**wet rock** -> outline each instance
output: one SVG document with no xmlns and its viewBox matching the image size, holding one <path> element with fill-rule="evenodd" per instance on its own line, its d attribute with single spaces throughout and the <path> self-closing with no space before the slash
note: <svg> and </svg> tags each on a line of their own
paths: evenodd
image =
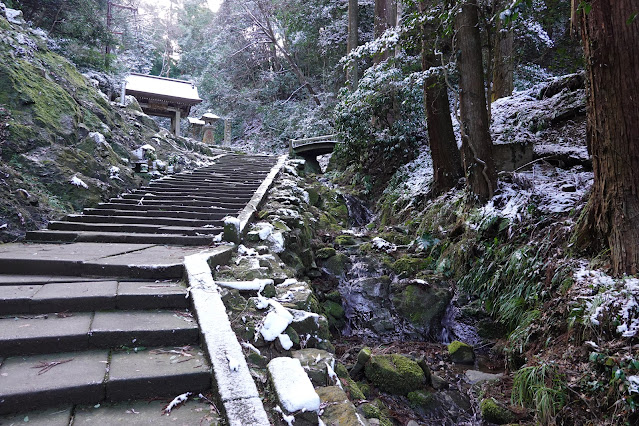
<svg viewBox="0 0 639 426">
<path fill-rule="evenodd" d="M 418 407 L 428 407 L 430 404 L 433 398 L 432 394 L 423 390 L 419 390 L 408 393 L 407 397 L 413 406 Z"/>
<path fill-rule="evenodd" d="M 326 386 L 329 382 L 328 371 L 327 366 L 333 366 L 335 362 L 334 355 L 324 350 L 310 348 L 291 352 L 292 357 L 299 360 L 301 365 L 307 373 L 313 384 L 315 387 Z"/>
<path fill-rule="evenodd" d="M 476 384 L 481 382 L 490 381 L 495 381 L 499 380 L 503 377 L 503 373 L 496 374 L 486 373 L 476 370 L 467 370 L 465 373 L 465 377 L 468 383 L 472 384 Z"/>
<path fill-rule="evenodd" d="M 494 398 L 486 398 L 481 401 L 480 405 L 481 415 L 483 419 L 491 423 L 498 424 L 507 424 L 515 421 L 515 417 L 513 413 L 506 408 L 501 406 L 497 402 Z"/>
<path fill-rule="evenodd" d="M 467 364 L 473 364 L 475 359 L 475 355 L 472 346 L 462 342 L 458 341 L 452 341 L 448 346 L 448 352 L 450 356 L 452 361 L 456 363 Z"/>
<path fill-rule="evenodd" d="M 327 405 L 321 417 L 322 421 L 327 425 L 360 426 L 362 425 L 353 404 L 349 401 L 345 392 L 337 386 L 319 388 L 316 390 L 323 405 Z"/>
<path fill-rule="evenodd" d="M 377 387 L 387 392 L 402 395 L 406 395 L 410 392 L 422 388 L 425 382 L 425 376 L 422 370 L 417 363 L 404 356 L 396 354 L 390 355 L 376 355 L 371 357 L 365 368 L 366 377 Z"/>
<path fill-rule="evenodd" d="M 576 186 L 573 184 L 565 184 L 561 186 L 560 189 L 563 192 L 576 192 L 577 190 Z"/>
<path fill-rule="evenodd" d="M 462 393 L 456 390 L 440 391 L 432 394 L 432 398 L 426 410 L 427 418 L 435 419 L 439 422 L 442 418 L 449 420 L 444 424 L 458 424 L 470 421 L 473 417 L 473 410 L 468 395 Z"/>
<path fill-rule="evenodd" d="M 431 386 L 436 390 L 440 390 L 447 389 L 449 385 L 448 381 L 435 374 L 431 374 L 430 380 L 431 384 Z"/>
</svg>

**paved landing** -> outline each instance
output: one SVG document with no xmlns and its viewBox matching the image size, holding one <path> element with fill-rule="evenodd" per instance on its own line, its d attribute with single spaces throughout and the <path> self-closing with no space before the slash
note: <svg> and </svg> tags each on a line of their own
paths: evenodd
<svg viewBox="0 0 639 426">
<path fill-rule="evenodd" d="M 55 245 L 39 243 L 12 243 L 0 245 L 0 269 L 3 274 L 29 274 L 35 272 L 45 275 L 68 275 L 112 277 L 117 276 L 146 279 L 168 279 L 181 278 L 183 274 L 183 257 L 208 249 L 205 247 L 190 247 L 143 244 L 95 243 L 76 243 Z"/>
</svg>

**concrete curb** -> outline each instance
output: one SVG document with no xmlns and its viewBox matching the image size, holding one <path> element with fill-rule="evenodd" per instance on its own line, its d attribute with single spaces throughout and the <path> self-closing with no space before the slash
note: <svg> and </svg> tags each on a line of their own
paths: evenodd
<svg viewBox="0 0 639 426">
<path fill-rule="evenodd" d="M 238 216 L 240 223 L 239 235 L 241 240 L 248 230 L 248 227 L 255 217 L 255 215 L 265 198 L 275 179 L 288 157 L 286 154 L 280 157 L 267 176 L 248 203 Z"/>
<path fill-rule="evenodd" d="M 232 328 L 219 292 L 211 273 L 211 268 L 229 262 L 235 246 L 222 246 L 210 251 L 185 257 L 184 264 L 190 292 L 202 336 L 203 346 L 207 350 L 212 367 L 214 388 L 221 403 L 229 425 L 251 425 L 266 426 L 270 424 L 244 356 L 242 349 Z"/>
</svg>

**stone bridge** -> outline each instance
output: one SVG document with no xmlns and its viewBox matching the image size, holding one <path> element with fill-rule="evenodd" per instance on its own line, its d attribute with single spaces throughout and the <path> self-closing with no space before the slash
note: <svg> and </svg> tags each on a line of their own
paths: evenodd
<svg viewBox="0 0 639 426">
<path fill-rule="evenodd" d="M 304 158 L 310 165 L 312 170 L 320 172 L 320 167 L 317 160 L 317 156 L 331 153 L 339 142 L 335 133 L 331 135 L 328 135 L 294 140 L 293 138 L 289 142 L 289 153 Z"/>
</svg>

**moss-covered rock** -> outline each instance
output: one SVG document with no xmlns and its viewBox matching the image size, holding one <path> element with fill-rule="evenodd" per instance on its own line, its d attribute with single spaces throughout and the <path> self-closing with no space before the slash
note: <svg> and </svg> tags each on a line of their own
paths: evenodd
<svg viewBox="0 0 639 426">
<path fill-rule="evenodd" d="M 452 361 L 456 363 L 469 364 L 473 364 L 475 359 L 475 355 L 472 346 L 460 341 L 452 341 L 448 346 L 448 352 L 450 356 Z"/>
<path fill-rule="evenodd" d="M 321 262 L 321 265 L 330 273 L 335 276 L 339 276 L 345 273 L 346 269 L 349 259 L 345 254 L 341 253 L 337 253 L 337 254 Z"/>
<path fill-rule="evenodd" d="M 409 276 L 413 276 L 420 271 L 427 269 L 432 266 L 431 260 L 427 259 L 420 258 L 416 258 L 409 256 L 403 256 L 394 262 L 391 267 L 394 273 L 398 275 L 407 277 Z"/>
<path fill-rule="evenodd" d="M 491 423 L 498 424 L 508 424 L 515 421 L 515 417 L 513 413 L 506 408 L 501 406 L 497 402 L 494 398 L 486 398 L 481 401 L 480 406 L 481 415 L 483 419 Z"/>
<path fill-rule="evenodd" d="M 417 363 L 404 356 L 396 354 L 390 355 L 374 355 L 366 365 L 365 370 L 366 377 L 376 386 L 385 391 L 393 394 L 406 395 L 410 392 L 422 388 L 425 382 L 425 376 L 422 370 Z"/>
<path fill-rule="evenodd" d="M 324 313 L 336 319 L 342 319 L 345 313 L 344 309 L 341 304 L 334 302 L 330 300 L 325 300 L 321 305 L 324 311 Z"/>
<path fill-rule="evenodd" d="M 349 401 L 347 396 L 343 390 L 336 386 L 324 387 L 316 389 L 317 393 L 320 397 L 321 403 L 326 406 L 321 416 L 322 421 L 327 425 L 361 426 L 356 410 L 353 404 Z"/>
<path fill-rule="evenodd" d="M 342 234 L 338 236 L 334 239 L 334 244 L 340 246 L 351 246 L 356 244 L 355 240 L 352 235 L 346 234 Z"/>
<path fill-rule="evenodd" d="M 391 297 L 392 303 L 399 314 L 405 318 L 420 331 L 423 335 L 427 335 L 439 327 L 440 321 L 446 310 L 452 296 L 448 289 L 432 286 L 416 285 L 409 285 L 399 291 L 394 291 Z"/>
<path fill-rule="evenodd" d="M 316 258 L 322 260 L 328 259 L 336 254 L 336 250 L 334 248 L 330 247 L 324 247 L 316 251 Z"/>
</svg>

